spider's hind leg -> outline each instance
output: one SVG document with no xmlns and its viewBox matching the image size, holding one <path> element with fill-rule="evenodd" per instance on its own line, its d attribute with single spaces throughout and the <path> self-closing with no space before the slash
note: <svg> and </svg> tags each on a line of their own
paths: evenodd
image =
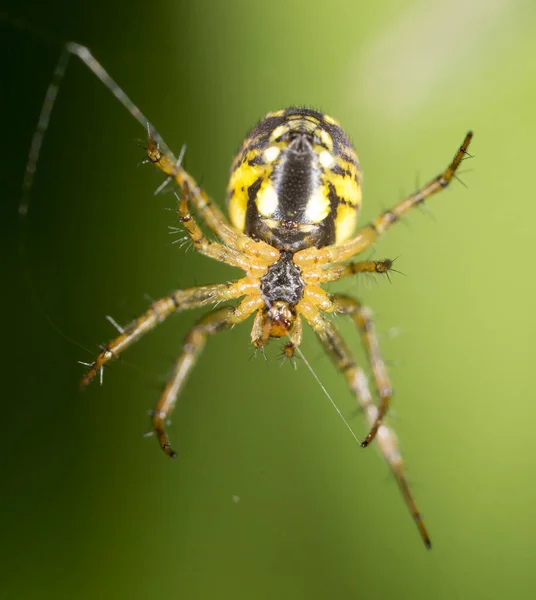
<svg viewBox="0 0 536 600">
<path fill-rule="evenodd" d="M 376 436 L 388 409 L 393 392 L 385 364 L 381 353 L 370 310 L 364 307 L 354 298 L 342 295 L 331 295 L 332 306 L 326 312 L 350 315 L 361 335 L 371 367 L 380 402 L 375 419 L 367 436 L 361 444 L 362 448 L 368 446 Z"/>
<path fill-rule="evenodd" d="M 354 394 L 369 426 L 373 427 L 377 420 L 379 412 L 372 399 L 364 371 L 356 363 L 352 354 L 335 326 L 313 306 L 307 306 L 304 303 L 302 313 L 315 332 L 319 339 L 337 367 L 344 375 L 350 389 Z M 398 445 L 397 437 L 392 429 L 384 424 L 381 424 L 378 429 L 376 444 L 394 476 L 426 548 L 431 549 L 431 541 L 409 486 L 407 479 L 403 461 Z"/>
<path fill-rule="evenodd" d="M 194 366 L 198 357 L 205 345 L 208 336 L 230 328 L 246 319 L 265 303 L 259 294 L 253 294 L 243 299 L 236 307 L 224 307 L 206 315 L 190 330 L 183 343 L 182 353 L 176 362 L 162 394 L 154 409 L 152 421 L 154 431 L 158 437 L 161 447 L 168 456 L 175 457 L 176 453 L 171 449 L 168 437 L 165 430 L 165 424 L 176 403 L 177 398 L 186 381 L 187 377 Z"/>
</svg>

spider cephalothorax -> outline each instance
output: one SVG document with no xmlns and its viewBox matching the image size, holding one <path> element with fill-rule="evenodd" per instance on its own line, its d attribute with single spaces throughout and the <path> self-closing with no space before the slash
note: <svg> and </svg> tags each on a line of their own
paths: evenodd
<svg viewBox="0 0 536 600">
<path fill-rule="evenodd" d="M 153 162 L 179 190 L 178 215 L 196 249 L 207 256 L 243 270 L 245 275 L 236 281 L 178 290 L 152 303 L 144 314 L 124 328 L 118 326 L 120 335 L 105 346 L 89 368 L 81 383 L 85 387 L 110 361 L 172 313 L 241 298 L 238 303 L 214 310 L 200 319 L 190 330 L 163 392 L 152 414 L 152 426 L 165 453 L 174 457 L 164 426 L 208 336 L 229 328 L 253 315 L 252 344 L 259 349 L 272 338 L 285 338 L 285 355 L 291 358 L 301 343 L 302 319 L 309 324 L 345 378 L 364 415 L 370 431 L 361 445 L 366 447 L 374 438 L 399 486 L 427 548 L 432 545 L 408 485 L 396 435 L 384 422 L 392 392 L 370 313 L 357 299 L 339 294 L 327 294 L 321 284 L 364 273 L 388 274 L 393 261 L 348 261 L 369 247 L 392 225 L 414 207 L 449 184 L 466 153 L 473 134 L 469 131 L 449 166 L 436 177 L 353 234 L 361 202 L 360 172 L 357 156 L 345 133 L 333 118 L 308 108 L 290 108 L 268 114 L 249 134 L 233 162 L 227 196 L 230 222 L 177 161 L 160 135 L 85 47 L 69 42 L 59 60 L 54 79 L 50 85 L 32 144 L 26 172 L 21 210 L 27 211 L 27 200 L 45 131 L 69 54 L 76 54 L 98 77 L 138 122 L 147 127 L 149 134 L 146 162 Z M 373 401 L 365 374 L 332 322 L 325 315 L 331 313 L 348 314 L 360 332 L 367 353 L 378 399 Z M 207 240 L 189 209 L 191 205 L 219 241 Z"/>
</svg>

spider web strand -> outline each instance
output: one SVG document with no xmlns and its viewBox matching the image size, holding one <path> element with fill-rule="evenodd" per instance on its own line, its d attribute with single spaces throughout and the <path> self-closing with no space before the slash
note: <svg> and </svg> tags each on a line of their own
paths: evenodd
<svg viewBox="0 0 536 600">
<path fill-rule="evenodd" d="M 317 382 L 332 405 L 341 419 L 344 423 L 354 439 L 359 446 L 361 443 L 338 407 L 330 394 L 304 355 L 301 349 L 298 346 L 297 351 L 298 353 Z"/>
</svg>

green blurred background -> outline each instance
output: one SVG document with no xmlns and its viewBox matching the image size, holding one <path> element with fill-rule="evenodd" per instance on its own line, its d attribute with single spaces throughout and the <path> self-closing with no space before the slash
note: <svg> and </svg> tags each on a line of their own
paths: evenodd
<svg viewBox="0 0 536 600">
<path fill-rule="evenodd" d="M 176 287 L 229 280 L 239 273 L 170 244 L 167 226 L 176 224 L 172 195 L 151 195 L 162 179 L 151 167 L 136 167 L 143 153 L 134 141 L 145 134 L 86 68 L 74 58 L 60 93 L 38 169 L 27 226 L 25 267 L 21 268 L 16 249 L 20 235 L 17 208 L 26 157 L 42 100 L 59 49 L 3 20 L 2 27 L 2 143 L 1 182 L 3 427 L 2 438 L 0 594 L 6 598 L 322 599 L 327 598 L 532 598 L 535 589 L 536 457 L 533 349 L 536 331 L 532 262 L 536 208 L 533 178 L 536 123 L 536 9 L 530 0 L 329 2 L 204 2 L 20 3 L 7 14 L 25 19 L 58 37 L 87 44 L 176 150 L 187 143 L 186 166 L 222 204 L 230 162 L 245 133 L 265 112 L 298 103 L 319 108 L 339 119 L 354 141 L 365 173 L 363 223 L 446 166 L 469 127 L 475 130 L 473 159 L 463 165 L 465 187 L 458 183 L 429 203 L 433 217 L 416 211 L 377 245 L 376 258 L 400 256 L 396 266 L 407 276 L 342 283 L 337 288 L 357 295 L 374 309 L 396 391 L 391 422 L 400 437 L 414 491 L 435 545 L 426 552 L 394 483 L 376 450 L 360 450 L 305 366 L 279 365 L 277 343 L 269 352 L 270 360 L 251 359 L 250 323 L 211 340 L 180 401 L 169 431 L 180 458 L 168 461 L 153 439 L 143 439 L 151 408 L 189 326 L 201 313 L 181 314 L 142 340 L 106 373 L 105 384 L 78 393 L 82 366 L 114 332 L 104 315 L 125 323 L 146 308 L 146 294 L 156 299 Z M 343 381 L 308 331 L 303 351 L 359 436 L 366 430 Z M 360 343 L 348 321 L 337 321 L 356 349 Z M 60 336 L 46 318 L 90 352 Z"/>
</svg>

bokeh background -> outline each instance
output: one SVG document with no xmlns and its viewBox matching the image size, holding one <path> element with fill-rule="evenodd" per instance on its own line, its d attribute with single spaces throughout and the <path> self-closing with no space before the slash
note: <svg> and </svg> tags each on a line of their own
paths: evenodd
<svg viewBox="0 0 536 600">
<path fill-rule="evenodd" d="M 536 582 L 534 569 L 536 517 L 534 351 L 536 324 L 532 259 L 535 245 L 534 143 L 536 131 L 536 9 L 530 0 L 436 0 L 216 2 L 24 2 L 8 8 L 2 22 L 1 154 L 2 380 L 0 595 L 5 598 L 323 599 L 328 598 L 532 598 Z M 162 177 L 149 166 L 136 168 L 144 153 L 135 142 L 145 134 L 87 69 L 74 58 L 63 84 L 39 165 L 26 226 L 22 267 L 18 253 L 21 232 L 17 210 L 28 147 L 60 47 L 12 23 L 14 16 L 27 20 L 59 39 L 86 43 L 176 150 L 187 143 L 186 166 L 222 204 L 230 162 L 245 133 L 265 112 L 297 103 L 320 108 L 342 122 L 358 149 L 365 176 L 363 223 L 445 167 L 468 128 L 474 129 L 473 159 L 463 164 L 462 181 L 429 202 L 431 214 L 415 212 L 378 244 L 374 257 L 399 257 L 393 281 L 365 279 L 338 285 L 373 307 L 396 391 L 391 422 L 399 434 L 415 493 L 435 546 L 426 552 L 389 473 L 375 449 L 360 450 L 305 366 L 280 365 L 276 346 L 267 360 L 252 357 L 248 324 L 211 340 L 176 409 L 170 432 L 180 458 L 168 461 L 153 439 L 143 439 L 152 406 L 189 326 L 201 313 L 183 313 L 146 337 L 106 372 L 104 385 L 78 392 L 82 366 L 114 332 L 104 315 L 125 323 L 145 309 L 148 295 L 154 299 L 177 287 L 232 279 L 237 272 L 173 245 L 167 227 L 176 224 L 172 195 L 152 196 Z M 304 353 L 359 437 L 365 429 L 344 382 L 308 332 Z M 349 322 L 337 321 L 356 350 L 360 343 Z"/>
</svg>

